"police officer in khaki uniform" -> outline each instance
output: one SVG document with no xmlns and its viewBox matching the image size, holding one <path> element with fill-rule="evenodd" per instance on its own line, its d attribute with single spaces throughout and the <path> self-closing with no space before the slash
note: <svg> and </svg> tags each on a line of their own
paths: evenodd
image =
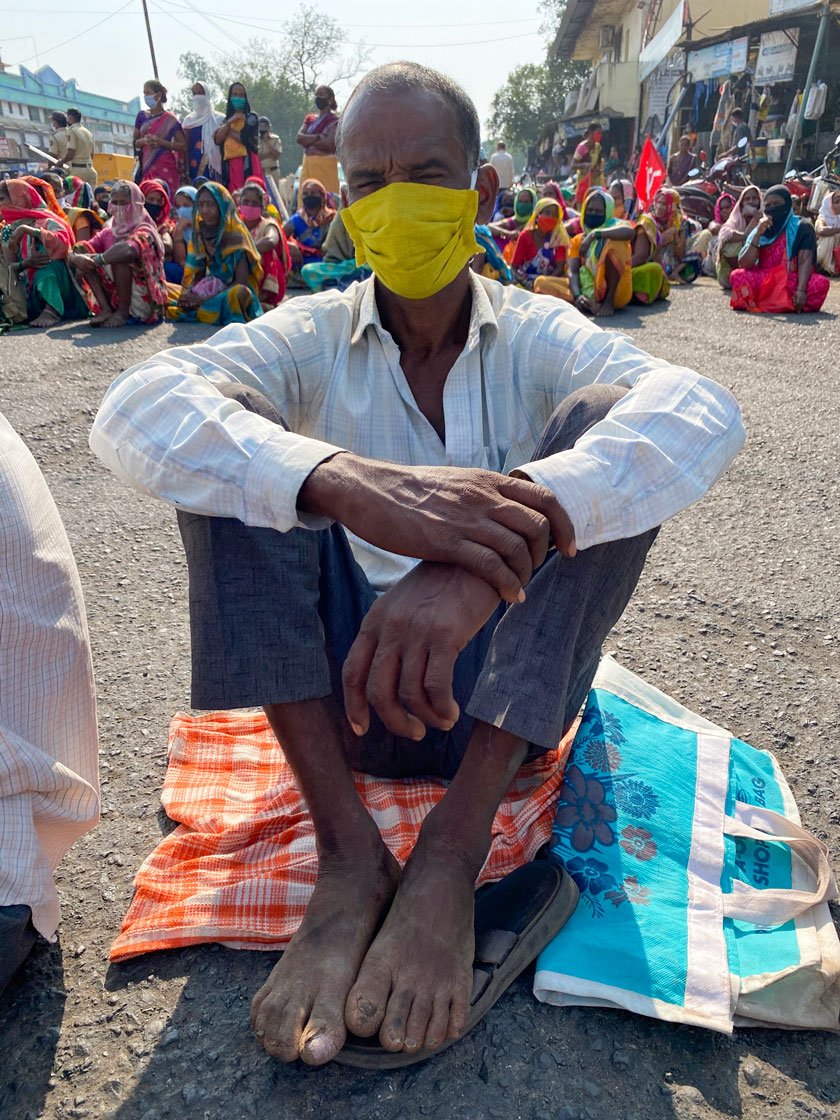
<svg viewBox="0 0 840 1120">
<path fill-rule="evenodd" d="M 82 125 L 82 115 L 78 109 L 70 108 L 67 113 L 69 136 L 68 148 L 66 160 L 69 165 L 70 174 L 79 178 L 96 188 L 98 180 L 98 175 L 92 164 L 92 159 L 94 152 L 94 139 L 92 133 Z"/>
<path fill-rule="evenodd" d="M 259 144 L 258 153 L 266 181 L 266 185 L 270 188 L 270 192 L 284 220 L 288 219 L 280 187 L 279 158 L 283 150 L 282 141 L 278 135 L 271 132 L 271 123 L 269 117 L 261 116 L 259 120 Z"/>
<path fill-rule="evenodd" d="M 64 113 L 57 111 L 51 114 L 51 121 L 54 131 L 50 142 L 49 153 L 56 161 L 56 170 L 61 172 L 66 161 L 70 138 L 67 118 Z"/>
</svg>

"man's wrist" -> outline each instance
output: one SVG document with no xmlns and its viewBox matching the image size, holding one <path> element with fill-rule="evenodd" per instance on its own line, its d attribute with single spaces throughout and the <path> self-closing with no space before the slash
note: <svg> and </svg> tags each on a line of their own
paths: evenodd
<svg viewBox="0 0 840 1120">
<path fill-rule="evenodd" d="M 306 478 L 298 492 L 297 507 L 300 512 L 326 517 L 332 520 L 341 520 L 336 510 L 347 503 L 353 490 L 352 480 L 354 463 L 357 457 L 348 452 L 337 452 L 317 465 Z"/>
</svg>

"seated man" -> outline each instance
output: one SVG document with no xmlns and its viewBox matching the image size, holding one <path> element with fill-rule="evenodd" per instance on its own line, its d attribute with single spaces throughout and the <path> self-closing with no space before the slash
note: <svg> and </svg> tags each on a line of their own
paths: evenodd
<svg viewBox="0 0 840 1120">
<path fill-rule="evenodd" d="M 32 455 L 4 417 L 0 414 L 0 992 L 31 951 L 37 933 L 52 940 L 59 923 L 60 906 L 52 873 L 71 844 L 95 826 L 98 818 L 98 750 L 93 675 L 81 587 L 67 536 L 45 481 Z"/>
<path fill-rule="evenodd" d="M 479 277 L 468 267 L 476 249 L 473 227 L 488 220 L 498 188 L 495 170 L 479 165 L 479 120 L 471 101 L 452 81 L 413 62 L 381 66 L 360 82 L 343 113 L 337 143 L 352 202 L 342 217 L 374 277 L 351 288 L 287 302 L 256 323 L 230 327 L 205 344 L 170 350 L 124 373 L 110 388 L 94 425 L 90 445 L 120 477 L 177 505 L 190 568 L 194 705 L 205 708 L 262 705 L 298 780 L 316 828 L 321 873 L 303 924 L 252 1006 L 252 1021 L 265 1049 L 283 1060 L 322 1064 L 338 1054 L 348 1029 L 395 1052 L 432 1049 L 465 1031 L 472 979 L 474 883 L 487 854 L 494 813 L 528 753 L 554 749 L 588 694 L 604 639 L 630 599 L 658 525 L 700 497 L 733 459 L 744 437 L 737 403 L 727 391 L 687 369 L 651 357 L 617 334 L 603 332 L 572 307 Z M 351 768 L 394 777 L 436 773 L 452 780 L 445 796 L 424 822 L 414 853 L 401 874 L 356 794 Z"/>
</svg>

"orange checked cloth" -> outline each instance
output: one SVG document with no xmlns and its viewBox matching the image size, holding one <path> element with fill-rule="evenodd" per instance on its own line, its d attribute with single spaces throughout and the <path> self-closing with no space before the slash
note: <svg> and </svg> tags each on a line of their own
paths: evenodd
<svg viewBox="0 0 840 1120">
<path fill-rule="evenodd" d="M 314 887 L 317 869 L 314 829 L 285 757 L 261 712 L 217 712 L 198 717 L 176 713 L 170 727 L 167 770 L 161 800 L 166 813 L 179 826 L 161 841 L 141 867 L 135 881 L 135 894 L 110 953 L 112 962 L 149 952 L 209 942 L 250 949 L 282 949 L 298 928 Z M 495 817 L 490 854 L 478 880 L 479 884 L 498 880 L 530 859 L 549 838 L 565 765 L 573 736 L 571 731 L 557 749 L 522 767 Z M 446 782 L 432 779 L 384 779 L 356 774 L 357 789 L 392 853 L 402 865 L 411 853 L 424 817 L 445 794 Z"/>
</svg>

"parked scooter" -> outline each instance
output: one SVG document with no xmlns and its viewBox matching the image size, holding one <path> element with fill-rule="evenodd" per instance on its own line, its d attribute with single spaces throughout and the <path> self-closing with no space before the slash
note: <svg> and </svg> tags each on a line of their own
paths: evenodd
<svg viewBox="0 0 840 1120">
<path fill-rule="evenodd" d="M 826 195 L 840 188 L 840 135 L 837 135 L 834 146 L 826 155 L 820 167 L 809 173 L 792 170 L 785 175 L 785 184 L 791 192 L 803 199 L 803 208 L 807 210 L 807 215 L 814 218 L 818 215 Z"/>
<path fill-rule="evenodd" d="M 680 195 L 683 212 L 685 216 L 699 222 L 704 229 L 714 220 L 715 205 L 721 194 L 727 191 L 737 197 L 744 187 L 753 185 L 748 173 L 749 159 L 747 152 L 749 141 L 744 137 L 738 143 L 739 155 L 718 160 L 708 169 L 695 169 L 689 172 L 689 182 L 676 188 Z"/>
</svg>

